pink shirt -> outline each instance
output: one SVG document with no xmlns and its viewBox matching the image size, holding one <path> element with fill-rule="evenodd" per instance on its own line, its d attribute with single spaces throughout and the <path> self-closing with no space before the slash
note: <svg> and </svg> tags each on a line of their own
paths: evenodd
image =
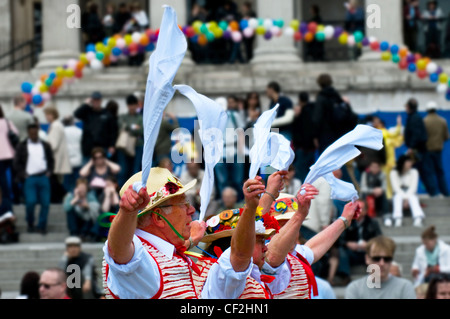
<svg viewBox="0 0 450 319">
<path fill-rule="evenodd" d="M 10 145 L 8 138 L 8 125 L 6 121 L 7 120 L 3 118 L 1 119 L 0 120 L 0 160 L 9 160 L 14 158 L 15 152 L 14 148 Z M 18 131 L 14 125 L 11 121 L 9 121 L 9 125 L 12 131 L 14 131 L 18 135 Z"/>
</svg>

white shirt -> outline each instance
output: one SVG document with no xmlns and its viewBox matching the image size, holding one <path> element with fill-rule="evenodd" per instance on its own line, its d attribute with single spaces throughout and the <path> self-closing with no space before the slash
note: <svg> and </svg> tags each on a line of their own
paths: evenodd
<svg viewBox="0 0 450 319">
<path fill-rule="evenodd" d="M 72 167 L 78 167 L 82 166 L 82 155 L 81 146 L 82 130 L 77 127 L 73 125 L 74 126 L 68 126 L 64 128 L 69 156 L 69 160 Z"/>
<path fill-rule="evenodd" d="M 253 258 L 251 260 L 248 268 L 242 272 L 235 272 L 230 261 L 231 248 L 228 248 L 220 257 L 217 263 L 212 266 L 210 270 L 202 291 L 202 298 L 207 299 L 237 299 L 244 291 L 246 283 L 246 279 L 249 275 L 261 284 L 261 272 L 257 265 L 253 264 Z M 265 263 L 262 270 L 264 274 L 275 276 L 275 280 L 267 284 L 272 294 L 280 293 L 286 289 L 289 284 L 291 273 L 288 264 L 285 259 L 282 265 L 276 268 L 272 268 L 269 264 Z"/>
<path fill-rule="evenodd" d="M 33 143 L 29 138 L 27 144 L 28 157 L 26 165 L 26 171 L 27 175 L 33 175 L 42 173 L 47 170 L 47 162 L 43 145 L 39 140 L 37 143 Z"/>
<path fill-rule="evenodd" d="M 144 12 L 146 11 L 141 10 L 141 11 L 133 13 L 133 18 L 138 22 L 139 26 L 144 27 L 149 25 L 149 21 L 146 13 Z"/>
</svg>

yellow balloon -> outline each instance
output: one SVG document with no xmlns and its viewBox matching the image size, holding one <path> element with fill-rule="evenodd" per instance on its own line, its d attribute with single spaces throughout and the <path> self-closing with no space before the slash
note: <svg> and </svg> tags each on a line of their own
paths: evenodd
<svg viewBox="0 0 450 319">
<path fill-rule="evenodd" d="M 192 25 L 192 26 L 194 29 L 196 33 L 200 33 L 200 29 L 202 25 L 202 22 L 198 20 L 196 20 Z"/>
<path fill-rule="evenodd" d="M 296 32 L 299 28 L 300 24 L 299 20 L 295 19 L 291 21 L 290 25 Z"/>
<path fill-rule="evenodd" d="M 109 37 L 108 44 L 108 48 L 112 49 L 113 48 L 116 46 L 116 39 L 112 37 L 110 39 Z"/>
<path fill-rule="evenodd" d="M 43 84 L 41 84 L 41 86 L 39 88 L 40 92 L 43 93 L 48 92 L 49 89 L 47 85 Z"/>
<path fill-rule="evenodd" d="M 57 67 L 55 73 L 57 76 L 58 77 L 63 77 L 65 74 L 65 70 L 61 67 Z"/>
<path fill-rule="evenodd" d="M 343 33 L 339 36 L 338 40 L 340 44 L 345 45 L 347 44 L 348 40 L 348 35 L 347 33 Z"/>
<path fill-rule="evenodd" d="M 317 31 L 319 32 L 324 31 L 325 28 L 324 25 L 320 24 L 322 25 L 318 25 L 317 27 Z"/>
<path fill-rule="evenodd" d="M 89 61 L 86 54 L 84 54 L 84 53 L 80 55 L 80 60 L 82 63 L 86 65 L 89 64 Z"/>
<path fill-rule="evenodd" d="M 392 57 L 391 58 L 391 53 L 387 51 L 386 51 L 382 53 L 381 58 L 384 61 L 390 61 Z"/>
<path fill-rule="evenodd" d="M 447 84 L 449 78 L 447 74 L 445 73 L 441 73 L 439 77 L 439 81 L 440 83 Z"/>
<path fill-rule="evenodd" d="M 264 35 L 266 31 L 265 30 L 264 26 L 258 26 L 256 29 L 256 33 L 259 35 Z"/>
<path fill-rule="evenodd" d="M 426 61 L 423 59 L 419 59 L 419 61 L 417 63 L 417 68 L 420 70 L 424 70 L 426 67 Z"/>
<path fill-rule="evenodd" d="M 75 74 L 74 70 L 69 68 L 70 69 L 66 69 L 65 72 L 65 76 L 69 78 L 72 78 Z"/>
<path fill-rule="evenodd" d="M 128 34 L 124 36 L 124 38 L 126 45 L 129 45 L 133 42 L 132 37 L 130 34 Z"/>
</svg>

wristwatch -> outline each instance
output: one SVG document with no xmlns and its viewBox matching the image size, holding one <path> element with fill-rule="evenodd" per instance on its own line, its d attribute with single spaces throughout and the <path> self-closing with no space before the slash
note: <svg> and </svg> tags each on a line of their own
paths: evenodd
<svg viewBox="0 0 450 319">
<path fill-rule="evenodd" d="M 337 219 L 341 219 L 344 223 L 345 227 L 346 230 L 349 226 L 349 225 L 348 221 L 345 217 L 341 216 Z"/>
</svg>

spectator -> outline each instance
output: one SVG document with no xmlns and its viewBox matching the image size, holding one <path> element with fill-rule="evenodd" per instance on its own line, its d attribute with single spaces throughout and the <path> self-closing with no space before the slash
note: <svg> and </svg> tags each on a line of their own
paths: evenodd
<svg viewBox="0 0 450 319">
<path fill-rule="evenodd" d="M 247 117 L 249 116 L 248 112 L 253 109 L 257 109 L 255 108 L 261 109 L 261 105 L 259 93 L 255 92 L 252 92 L 248 93 L 244 101 L 244 109 Z"/>
<path fill-rule="evenodd" d="M 318 290 L 318 296 L 311 295 L 311 299 L 337 299 L 334 291 L 330 284 L 325 280 L 321 278 L 316 276 L 315 279 L 317 284 Z"/>
<path fill-rule="evenodd" d="M 106 179 L 106 185 L 104 189 L 103 195 L 101 203 L 101 208 L 102 212 L 117 212 L 119 208 L 119 204 L 120 200 L 118 190 L 118 184 L 116 178 L 113 176 L 108 176 Z"/>
<path fill-rule="evenodd" d="M 281 94 L 281 88 L 278 82 L 270 82 L 266 88 L 266 94 L 270 101 L 269 109 L 274 108 L 278 103 L 279 106 L 276 117 L 272 124 L 272 128 L 278 128 L 280 133 L 289 140 L 291 140 L 292 134 L 292 125 L 294 118 L 293 102 L 287 97 Z"/>
<path fill-rule="evenodd" d="M 414 285 L 416 287 L 423 283 L 429 283 L 433 275 L 437 274 L 441 272 L 450 273 L 450 246 L 438 238 L 435 228 L 435 226 L 430 226 L 423 232 L 421 237 L 423 244 L 416 249 L 411 271 L 414 279 Z"/>
<path fill-rule="evenodd" d="M 398 160 L 396 169 L 392 170 L 390 177 L 394 194 L 393 201 L 393 217 L 395 221 L 395 227 L 401 227 L 403 214 L 402 212 L 405 205 L 405 201 L 407 201 L 411 210 L 414 220 L 414 227 L 422 227 L 422 221 L 425 216 L 418 199 L 417 195 L 417 191 L 419 180 L 419 178 L 417 170 L 413 168 L 413 161 L 408 155 L 403 155 Z"/>
<path fill-rule="evenodd" d="M 437 1 L 433 0 L 427 2 L 426 10 L 422 14 L 422 20 L 424 20 L 425 44 L 425 54 L 433 59 L 440 58 L 441 54 L 441 40 L 442 20 L 444 16 L 442 10 L 438 6 Z"/>
<path fill-rule="evenodd" d="M 106 157 L 105 151 L 101 148 L 94 148 L 92 151 L 92 157 L 90 161 L 80 170 L 80 176 L 88 179 L 89 189 L 95 193 L 97 199 L 99 200 L 102 193 L 106 184 L 106 178 L 111 175 L 115 176 L 119 173 L 121 169 L 119 165 L 110 161 Z"/>
<path fill-rule="evenodd" d="M 234 188 L 230 187 L 226 187 L 222 192 L 221 194 L 221 198 L 218 209 L 217 208 L 216 213 L 227 210 L 229 210 L 237 208 L 242 207 L 242 202 L 241 204 L 238 200 L 238 193 Z"/>
<path fill-rule="evenodd" d="M 82 251 L 81 242 L 82 244 L 81 238 L 73 236 L 65 239 L 66 250 L 59 263 L 59 268 L 66 272 L 68 277 L 72 274 L 73 270 L 67 266 L 72 265 L 76 265 L 80 267 L 81 275 L 81 287 L 76 287 L 68 289 L 68 294 L 71 299 L 93 299 L 98 298 L 96 286 L 96 276 L 94 259 L 92 255 Z"/>
<path fill-rule="evenodd" d="M 168 170 L 173 174 L 173 164 L 172 160 L 168 157 L 164 157 L 159 161 L 158 166 L 158 167 L 167 169 Z"/>
<path fill-rule="evenodd" d="M 409 280 L 390 275 L 390 270 L 396 247 L 395 243 L 391 238 L 380 235 L 369 240 L 366 245 L 366 254 L 365 259 L 367 265 L 375 265 L 379 267 L 380 271 L 375 273 L 380 274 L 380 278 L 375 278 L 366 276 L 350 283 L 346 288 L 345 295 L 345 299 L 416 299 L 414 288 L 412 284 Z M 367 283 L 374 284 L 371 286 Z"/>
<path fill-rule="evenodd" d="M 388 215 L 389 205 L 387 200 L 385 191 L 387 187 L 387 177 L 381 169 L 381 164 L 375 161 L 369 165 L 368 170 L 362 173 L 361 182 L 361 193 L 362 197 L 366 202 L 368 206 L 369 216 L 373 217 L 378 216 L 383 216 L 385 220 L 385 226 L 389 227 L 393 225 L 392 224 L 391 216 Z M 371 213 L 371 211 L 377 212 L 375 214 Z"/>
<path fill-rule="evenodd" d="M 82 28 L 85 40 L 85 44 L 94 44 L 103 41 L 104 37 L 103 25 L 98 13 L 98 5 L 92 1 L 87 4 L 87 12 L 83 15 L 82 24 Z"/>
<path fill-rule="evenodd" d="M 404 132 L 404 136 L 405 144 L 408 149 L 407 154 L 414 157 L 419 174 L 427 192 L 430 196 L 434 196 L 437 194 L 437 190 L 431 178 L 429 158 L 429 154 L 427 150 L 427 143 L 428 137 L 424 122 L 418 112 L 418 103 L 416 99 L 412 98 L 407 101 L 405 108 L 408 115 Z"/>
<path fill-rule="evenodd" d="M 306 54 L 306 60 L 319 61 L 325 61 L 324 50 L 324 41 L 319 41 L 314 38 L 311 42 L 305 42 Z M 310 11 L 311 17 L 309 23 L 313 22 L 318 25 L 322 25 L 322 19 L 320 13 L 320 7 L 317 4 L 311 5 Z"/>
<path fill-rule="evenodd" d="M 238 12 L 237 7 L 235 2 L 230 0 L 224 0 L 223 5 L 218 8 L 217 13 L 218 21 L 223 20 L 229 23 L 234 21 L 239 23 L 241 16 Z M 244 59 L 242 55 L 241 48 L 241 41 L 235 42 L 230 39 L 226 41 L 229 47 L 228 51 L 230 52 L 228 63 L 232 63 L 233 65 L 238 58 L 240 63 L 244 63 Z"/>
<path fill-rule="evenodd" d="M 16 299 L 40 299 L 39 290 L 39 283 L 40 277 L 38 273 L 33 271 L 28 271 L 30 272 L 25 273 L 21 280 L 20 287 L 20 291 L 19 295 Z"/>
<path fill-rule="evenodd" d="M 219 161 L 216 165 L 214 169 L 218 195 L 222 193 L 227 186 L 230 186 L 235 189 L 238 194 L 238 201 L 243 198 L 241 187 L 244 178 L 245 156 L 244 157 L 245 141 L 244 131 L 245 125 L 245 121 L 238 109 L 237 97 L 233 96 L 229 96 L 227 99 L 227 113 L 228 117 L 225 128 L 224 141 L 224 149 L 222 161 Z"/>
<path fill-rule="evenodd" d="M 114 33 L 123 33 L 124 31 L 125 24 L 132 18 L 131 14 L 128 9 L 127 4 L 123 2 L 119 4 L 118 12 L 115 14 L 114 21 L 114 28 L 113 26 Z"/>
<path fill-rule="evenodd" d="M 18 137 L 19 132 L 13 123 L 9 120 L 5 118 L 3 110 L 0 104 L 0 143 L 2 151 L 0 153 L 0 190 L 3 195 L 2 204 L 7 211 L 12 211 L 12 184 L 10 180 L 12 179 L 12 167 L 13 159 L 15 155 L 15 146 L 10 143 L 9 136 L 9 131 L 12 131 Z"/>
<path fill-rule="evenodd" d="M 296 169 L 294 165 L 290 165 L 288 169 L 288 174 L 285 176 L 284 181 L 284 188 L 283 192 L 285 193 L 292 194 L 297 194 L 299 191 L 301 187 L 302 183 L 302 181 L 297 178 L 296 177 Z"/>
<path fill-rule="evenodd" d="M 367 205 L 361 200 L 360 202 L 362 208 L 360 214 L 356 220 L 356 222 L 351 224 L 344 232 L 341 236 L 339 246 L 339 259 L 335 260 L 336 257 L 331 257 L 329 263 L 334 266 L 330 267 L 328 282 L 332 285 L 334 285 L 334 278 L 337 273 L 344 278 L 344 285 L 346 285 L 350 282 L 351 268 L 353 266 L 365 264 L 365 253 L 369 240 L 382 234 L 380 227 L 377 221 L 367 215 Z"/>
<path fill-rule="evenodd" d="M 420 285 L 416 287 L 415 286 L 416 298 L 419 299 L 425 299 L 426 293 L 427 293 L 428 285 L 429 284 L 425 283 Z"/>
<path fill-rule="evenodd" d="M 252 37 L 243 37 L 243 41 L 245 49 L 245 57 L 247 62 L 248 62 L 253 59 L 254 44 L 255 36 L 255 35 L 250 36 Z M 242 19 L 244 19 L 248 21 L 250 18 L 256 18 L 256 14 L 252 7 L 252 3 L 248 1 L 246 1 L 242 6 Z"/>
<path fill-rule="evenodd" d="M 143 32 L 148 28 L 150 24 L 149 19 L 147 14 L 142 8 L 139 2 L 135 1 L 132 5 L 132 9 L 131 14 L 133 18 L 136 22 L 138 26 L 138 30 L 139 32 Z"/>
<path fill-rule="evenodd" d="M 192 58 L 197 64 L 204 62 L 208 59 L 208 46 L 202 46 L 195 41 L 188 41 L 188 45 L 190 50 L 192 54 Z M 205 9 L 197 3 L 193 3 L 190 14 L 190 18 L 188 21 L 188 25 L 192 25 L 195 21 L 199 21 L 205 23 L 207 20 L 207 13 Z M 220 43 L 224 42 L 220 39 L 215 40 Z"/>
<path fill-rule="evenodd" d="M 374 127 L 381 130 L 383 134 L 383 141 L 386 161 L 382 168 L 384 173 L 387 178 L 386 198 L 391 201 L 392 197 L 392 188 L 389 176 L 391 171 L 395 168 L 396 162 L 396 157 L 395 150 L 403 144 L 403 136 L 401 132 L 402 126 L 402 122 L 401 117 L 402 116 L 398 115 L 397 120 L 397 126 L 392 130 L 386 129 L 384 121 L 377 116 L 373 117 L 372 123 Z"/>
<path fill-rule="evenodd" d="M 428 162 L 430 172 L 432 176 L 430 176 L 430 183 L 437 185 L 436 189 L 444 196 L 449 196 L 449 193 L 445 176 L 445 172 L 443 168 L 442 153 L 445 142 L 450 139 L 450 136 L 446 120 L 437 114 L 437 104 L 431 101 L 427 105 L 427 109 L 428 115 L 423 119 L 428 138 L 426 145 L 430 161 Z"/>
<path fill-rule="evenodd" d="M 365 33 L 365 16 L 364 9 L 360 5 L 360 0 L 350 0 L 344 4 L 346 9 L 345 26 L 345 30 L 352 34 L 357 31 Z M 357 46 L 349 47 L 349 52 L 353 60 L 356 60 L 361 54 L 361 49 Z"/>
<path fill-rule="evenodd" d="M 16 230 L 15 221 L 16 223 L 16 218 L 10 209 L 9 210 L 5 204 L 6 201 L 3 200 L 3 193 L 0 188 L 0 244 L 14 243 L 19 241 L 19 234 Z"/>
<path fill-rule="evenodd" d="M 109 147 L 107 151 L 107 157 L 112 160 L 116 162 L 116 153 L 115 144 L 117 140 L 119 133 L 119 125 L 118 121 L 119 121 L 118 115 L 119 107 L 118 103 L 114 100 L 109 100 L 111 101 L 108 101 L 105 107 L 106 112 L 110 115 L 110 130 L 111 128 L 110 134 L 111 134 L 110 138 L 113 142 L 113 146 Z"/>
<path fill-rule="evenodd" d="M 105 153 L 114 153 L 113 149 L 116 141 L 114 134 L 114 122 L 112 117 L 108 111 L 102 108 L 102 96 L 100 92 L 94 92 L 91 96 L 91 98 L 86 100 L 74 113 L 74 116 L 83 122 L 82 148 L 83 160 L 84 165 L 89 159 L 93 148 L 97 147 L 101 147 L 105 149 Z"/>
<path fill-rule="evenodd" d="M 245 130 L 249 133 L 249 138 L 246 142 L 246 146 L 247 150 L 249 150 L 253 147 L 254 143 L 254 138 L 252 130 L 251 131 L 247 131 L 249 129 L 253 129 L 254 126 L 257 121 L 261 115 L 261 109 L 258 107 L 253 107 L 248 109 L 247 110 L 247 116 Z M 247 159 L 246 162 L 247 164 Z"/>
<path fill-rule="evenodd" d="M 295 152 L 296 177 L 302 181 L 305 180 L 310 168 L 315 162 L 315 152 L 319 145 L 317 134 L 318 129 L 313 121 L 313 115 L 315 104 L 309 101 L 309 94 L 306 92 L 300 92 L 299 97 L 299 105 L 294 108 L 295 112 L 295 115 L 292 127 L 292 140 Z"/>
<path fill-rule="evenodd" d="M 110 37 L 114 35 L 114 27 L 115 19 L 114 21 L 115 13 L 115 5 L 112 3 L 108 3 L 106 6 L 106 13 L 102 21 L 103 26 L 105 35 L 106 37 Z"/>
<path fill-rule="evenodd" d="M 48 138 L 48 142 L 52 148 L 55 165 L 52 178 L 52 185 L 54 185 L 52 195 L 56 202 L 61 202 L 66 192 L 62 186 L 64 175 L 72 173 L 72 168 L 70 163 L 68 147 L 64 130 L 64 127 L 58 119 L 59 117 L 59 113 L 55 107 L 48 107 L 44 109 L 45 116 L 49 125 Z"/>
<path fill-rule="evenodd" d="M 94 194 L 89 192 L 88 185 L 88 181 L 84 178 L 77 179 L 77 182 L 74 191 L 67 194 L 64 200 L 63 208 L 67 216 L 67 225 L 71 236 L 81 236 L 86 239 L 95 236 L 95 232 L 94 227 L 99 215 L 100 205 Z"/>
<path fill-rule="evenodd" d="M 26 99 L 21 96 L 16 96 L 13 100 L 14 107 L 8 117 L 17 130 L 19 135 L 20 141 L 26 140 L 27 136 L 27 127 L 34 122 L 33 120 L 33 116 L 29 113 L 25 111 L 27 104 Z"/>
<path fill-rule="evenodd" d="M 153 161 L 155 163 L 159 163 L 161 159 L 166 157 L 171 158 L 171 153 L 172 144 L 171 137 L 172 133 L 175 129 L 179 128 L 179 123 L 177 117 L 172 113 L 168 112 L 164 112 L 157 140 L 156 141 L 154 150 Z"/>
<path fill-rule="evenodd" d="M 72 170 L 72 174 L 65 175 L 64 180 L 64 187 L 66 191 L 71 192 L 75 187 L 76 180 L 78 179 L 80 170 L 82 165 L 82 152 L 81 148 L 82 130 L 74 125 L 74 119 L 72 115 L 68 115 L 63 120 L 64 130 L 64 134 L 66 139 L 68 152 L 69 156 L 69 160 Z"/>
<path fill-rule="evenodd" d="M 67 295 L 67 278 L 66 273 L 62 270 L 58 268 L 48 268 L 41 274 L 39 282 L 39 289 L 40 299 L 70 299 Z"/>
<path fill-rule="evenodd" d="M 51 192 L 50 185 L 50 177 L 54 168 L 54 160 L 51 146 L 46 142 L 40 140 L 38 136 L 39 127 L 35 124 L 28 125 L 28 139 L 23 141 L 18 145 L 14 161 L 14 168 L 16 175 L 24 185 L 24 190 L 26 210 L 26 218 L 28 226 L 28 232 L 35 232 L 34 219 L 34 213 L 35 205 L 39 202 L 41 208 L 37 228 L 42 234 L 46 234 L 47 220 L 49 209 Z"/>
<path fill-rule="evenodd" d="M 427 293 L 426 294 L 425 299 L 450 299 L 450 274 L 442 273 L 437 275 L 430 281 L 430 282 L 427 289 Z"/>
<path fill-rule="evenodd" d="M 121 167 L 121 171 L 119 175 L 119 185 L 123 185 L 128 178 L 141 170 L 141 166 L 144 142 L 143 131 L 143 115 L 138 113 L 138 109 L 139 103 L 137 98 L 133 95 L 129 95 L 126 99 L 127 108 L 129 113 L 120 115 L 119 120 L 119 129 L 126 132 L 133 137 L 136 138 L 136 143 L 134 149 L 135 151 L 133 156 L 125 152 L 125 150 L 119 149 L 117 152 L 118 163 Z"/>
<path fill-rule="evenodd" d="M 403 273 L 402 269 L 402 265 L 394 261 L 393 261 L 391 266 L 390 273 L 392 275 L 398 277 L 402 277 L 402 273 Z"/>
<path fill-rule="evenodd" d="M 421 15 L 419 7 L 419 0 L 404 0 L 403 9 L 403 28 L 404 26 L 403 32 L 405 40 L 405 43 L 411 52 L 416 52 L 417 50 L 418 26 L 420 18 L 421 20 Z"/>
</svg>

